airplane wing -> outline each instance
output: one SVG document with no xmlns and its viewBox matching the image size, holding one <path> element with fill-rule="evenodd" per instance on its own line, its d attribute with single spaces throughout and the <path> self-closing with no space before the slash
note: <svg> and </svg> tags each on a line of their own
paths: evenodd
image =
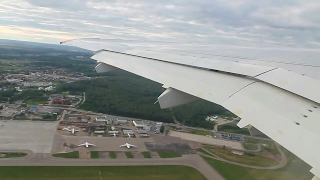
<svg viewBox="0 0 320 180">
<path fill-rule="evenodd" d="M 94 68 L 98 72 L 106 72 L 121 69 L 149 79 L 162 84 L 166 90 L 157 99 L 161 108 L 168 108 L 187 103 L 200 98 L 221 105 L 241 118 L 237 126 L 242 127 L 250 124 L 292 152 L 313 167 L 310 172 L 320 178 L 320 145 L 320 132 L 318 128 L 320 124 L 320 69 L 320 50 L 238 47 L 207 45 L 182 45 L 174 42 L 165 44 L 156 42 L 147 43 L 132 41 L 126 41 L 91 39 L 80 39 L 76 40 L 61 42 L 61 44 L 67 44 L 97 52 L 91 57 L 99 64 Z"/>
<path fill-rule="evenodd" d="M 129 145 L 129 146 L 136 147 L 138 146 L 130 144 Z"/>
<path fill-rule="evenodd" d="M 124 144 L 122 145 L 118 146 L 120 147 L 126 147 L 128 145 Z"/>
<path fill-rule="evenodd" d="M 79 146 L 85 146 L 87 144 L 85 143 L 81 144 L 77 145 Z"/>
</svg>

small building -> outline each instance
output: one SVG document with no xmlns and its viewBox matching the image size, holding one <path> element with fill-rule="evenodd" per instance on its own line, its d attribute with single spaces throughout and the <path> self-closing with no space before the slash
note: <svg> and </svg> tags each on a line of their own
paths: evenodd
<svg viewBox="0 0 320 180">
<path fill-rule="evenodd" d="M 147 131 L 143 129 L 139 129 L 136 131 L 140 134 L 147 134 Z"/>
<path fill-rule="evenodd" d="M 151 126 L 149 125 L 144 125 L 143 128 L 144 130 L 149 131 L 151 130 Z"/>
<path fill-rule="evenodd" d="M 162 127 L 156 127 L 155 132 L 157 134 L 159 134 L 161 132 L 160 129 Z"/>
<path fill-rule="evenodd" d="M 123 132 L 123 134 L 127 135 L 128 134 L 132 135 L 133 134 L 134 134 L 133 130 L 128 129 L 124 129 Z"/>
<path fill-rule="evenodd" d="M 141 121 L 139 121 L 133 120 L 133 125 L 138 128 L 143 128 L 144 127 L 144 123 Z"/>
<path fill-rule="evenodd" d="M 35 112 L 37 110 L 38 106 L 34 105 L 33 105 L 29 106 L 29 107 L 28 111 L 31 112 Z"/>
<path fill-rule="evenodd" d="M 118 131 L 110 131 L 107 133 L 112 134 L 118 134 L 120 132 Z"/>
<path fill-rule="evenodd" d="M 104 134 L 106 132 L 102 130 L 97 130 L 99 131 L 94 131 L 95 134 Z"/>
<path fill-rule="evenodd" d="M 107 122 L 109 120 L 104 117 L 96 117 L 96 121 L 99 122 Z"/>
<path fill-rule="evenodd" d="M 71 104 L 71 99 L 70 98 L 64 99 L 59 98 L 55 98 L 52 100 L 52 104 L 58 104 L 67 105 Z"/>
<path fill-rule="evenodd" d="M 117 124 L 126 124 L 127 122 L 127 120 L 121 119 L 120 119 L 115 120 L 119 123 Z"/>
</svg>

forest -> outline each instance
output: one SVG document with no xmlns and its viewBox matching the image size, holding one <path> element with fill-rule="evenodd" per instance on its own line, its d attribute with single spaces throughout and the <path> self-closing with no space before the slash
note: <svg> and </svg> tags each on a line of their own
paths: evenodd
<svg viewBox="0 0 320 180">
<path fill-rule="evenodd" d="M 188 126 L 194 126 L 211 129 L 213 125 L 213 122 L 209 122 L 205 120 L 205 117 L 209 115 L 214 115 L 218 114 L 223 116 L 234 117 L 234 115 L 222 107 L 213 103 L 202 100 L 198 100 L 189 104 L 169 109 L 160 109 L 159 105 L 154 103 L 157 99 L 157 98 L 164 90 L 160 84 L 132 74 L 122 71 L 117 72 L 112 72 L 107 74 L 107 76 L 95 79 L 63 84 L 57 87 L 57 91 L 60 92 L 68 91 L 72 94 L 80 94 L 85 91 L 86 95 L 86 101 L 79 107 L 85 110 L 130 117 L 146 119 L 167 122 L 174 122 L 173 115 L 181 123 Z"/>
</svg>

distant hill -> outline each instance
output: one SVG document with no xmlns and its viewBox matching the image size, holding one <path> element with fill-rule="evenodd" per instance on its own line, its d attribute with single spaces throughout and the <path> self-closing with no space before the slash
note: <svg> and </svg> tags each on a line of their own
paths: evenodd
<svg viewBox="0 0 320 180">
<path fill-rule="evenodd" d="M 57 50 L 73 51 L 76 52 L 85 52 L 90 53 L 92 52 L 84 49 L 83 49 L 71 46 L 56 44 L 51 44 L 35 42 L 23 41 L 12 40 L 4 39 L 0 39 L 0 45 L 4 46 L 8 45 L 10 46 L 23 47 L 36 48 L 40 47 L 43 48 L 47 48 Z"/>
</svg>

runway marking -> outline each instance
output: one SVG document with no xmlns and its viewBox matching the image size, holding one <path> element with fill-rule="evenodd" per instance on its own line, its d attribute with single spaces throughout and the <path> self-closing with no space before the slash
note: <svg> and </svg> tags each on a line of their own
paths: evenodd
<svg viewBox="0 0 320 180">
<path fill-rule="evenodd" d="M 99 171 L 99 176 L 100 180 L 102 180 L 101 173 L 100 169 Z"/>
</svg>

